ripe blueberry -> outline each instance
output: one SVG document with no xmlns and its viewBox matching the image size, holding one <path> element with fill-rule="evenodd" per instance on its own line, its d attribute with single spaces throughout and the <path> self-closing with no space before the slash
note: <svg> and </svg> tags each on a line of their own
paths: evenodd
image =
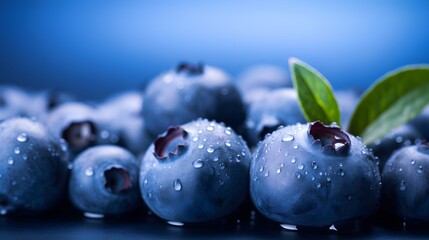
<svg viewBox="0 0 429 240">
<path fill-rule="evenodd" d="M 238 129 L 243 124 L 245 117 L 245 109 L 240 94 L 227 75 L 222 71 L 214 67 L 203 65 L 197 65 L 181 64 L 175 69 L 169 71 L 153 80 L 147 88 L 144 95 L 143 108 L 143 115 L 148 132 L 154 137 L 166 130 L 169 126 L 186 123 L 200 117 L 223 122 L 234 129 Z"/>
<path fill-rule="evenodd" d="M 0 151 L 0 216 L 14 212 L 21 214 L 31 214 L 50 210 L 57 205 L 64 195 L 66 186 L 67 174 L 67 163 L 64 156 L 66 150 L 65 145 L 61 145 L 58 139 L 54 138 L 40 123 L 24 118 L 11 118 L 0 123 L 0 140 L 1 144 Z"/>
<path fill-rule="evenodd" d="M 373 155 L 359 139 L 343 131 L 338 126 L 327 126 L 318 121 L 304 125 L 298 124 L 285 127 L 274 132 L 261 142 L 253 158 L 250 170 L 250 191 L 252 199 L 257 209 L 268 218 L 281 223 L 301 226 L 318 227 L 330 226 L 351 219 L 368 216 L 376 210 L 380 191 L 380 174 Z"/>
<path fill-rule="evenodd" d="M 86 213 L 86 216 L 113 215 L 127 213 L 137 208 L 141 203 L 138 181 L 139 167 L 138 162 L 134 156 L 128 151 L 120 147 L 109 145 L 101 145 L 89 148 L 77 156 L 73 163 L 69 184 L 69 198 L 75 207 Z"/>
<path fill-rule="evenodd" d="M 232 213 L 241 205 L 248 193 L 248 175 L 250 160 L 250 152 L 242 138 L 235 134 L 232 129 L 217 123 L 199 119 L 184 125 L 169 128 L 167 132 L 157 138 L 147 151 L 142 162 L 140 178 L 141 193 L 146 204 L 155 214 L 164 219 L 170 221 L 190 223 L 205 222 L 219 219 Z"/>
</svg>

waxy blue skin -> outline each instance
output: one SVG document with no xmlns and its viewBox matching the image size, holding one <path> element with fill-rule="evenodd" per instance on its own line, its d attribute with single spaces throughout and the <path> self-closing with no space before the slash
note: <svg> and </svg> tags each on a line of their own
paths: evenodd
<svg viewBox="0 0 429 240">
<path fill-rule="evenodd" d="M 103 135 L 110 134 L 107 138 L 103 139 L 99 138 L 101 143 L 115 143 L 126 148 L 136 155 L 143 154 L 151 143 L 153 139 L 147 132 L 142 114 L 143 94 L 138 91 L 128 91 L 111 97 L 96 107 L 96 121 L 98 126 L 104 131 Z M 116 137 L 116 142 L 111 140 Z"/>
<path fill-rule="evenodd" d="M 59 140 L 55 138 L 39 123 L 26 118 L 11 118 L 0 123 L 0 142 L 2 143 L 0 149 L 0 213 L 5 214 L 29 214 L 45 212 L 53 209 L 61 201 L 64 196 L 68 172 L 65 156 L 66 146 L 61 144 Z"/>
<path fill-rule="evenodd" d="M 422 136 L 426 141 L 429 141 L 429 126 L 428 128 L 429 122 L 429 106 L 425 107 L 422 112 L 414 119 L 409 122 Z"/>
<path fill-rule="evenodd" d="M 184 124 L 198 118 L 205 118 L 222 122 L 236 130 L 241 127 L 245 119 L 245 108 L 240 94 L 238 90 L 227 75 L 219 69 L 210 66 L 202 65 L 194 66 L 184 65 L 180 65 L 177 69 L 170 70 L 154 79 L 148 86 L 144 94 L 143 111 L 143 115 L 146 127 L 149 133 L 154 137 L 162 133 L 170 126 Z M 199 70 L 192 72 L 192 68 Z M 185 66 L 189 67 L 188 71 Z"/>
<path fill-rule="evenodd" d="M 182 139 L 181 146 L 175 154 L 171 153 L 161 159 L 155 152 L 155 144 L 151 145 L 143 158 L 140 175 L 141 194 L 148 207 L 158 216 L 168 221 L 174 221 L 188 223 L 194 223 L 214 221 L 227 216 L 236 210 L 242 204 L 248 193 L 250 156 L 250 152 L 242 138 L 235 134 L 231 129 L 217 123 L 204 120 L 197 120 L 180 126 L 188 134 Z M 175 152 L 174 142 L 170 151 Z M 160 137 L 170 136 L 165 134 Z"/>
<path fill-rule="evenodd" d="M 412 145 L 417 142 L 421 142 L 423 138 L 421 134 L 410 124 L 405 124 L 398 127 L 393 130 L 387 135 L 380 139 L 375 141 L 367 146 L 372 149 L 375 156 L 379 158 L 379 165 L 381 170 L 383 169 L 387 161 L 392 154 L 396 151 L 403 147 Z"/>
<path fill-rule="evenodd" d="M 84 212 L 108 215 L 115 215 L 128 213 L 141 206 L 141 200 L 138 181 L 139 167 L 138 161 L 130 152 L 123 148 L 111 145 L 102 145 L 89 148 L 77 156 L 73 163 L 69 183 L 69 198 L 75 207 Z M 106 171 L 113 169 L 121 169 L 117 176 L 118 178 L 116 182 L 111 183 L 116 186 L 117 190 L 112 190 L 106 185 L 109 181 L 106 177 Z M 119 184 L 124 180 L 129 181 L 127 186 L 122 189 L 122 184 Z M 123 170 L 127 176 L 121 174 Z"/>
<path fill-rule="evenodd" d="M 382 205 L 384 210 L 401 217 L 405 220 L 417 220 L 429 222 L 429 145 L 414 145 L 402 148 L 393 154 L 388 160 L 382 172 L 382 181 L 383 185 L 382 192 Z"/>
<path fill-rule="evenodd" d="M 267 133 L 271 133 L 279 127 L 300 123 L 305 123 L 306 121 L 299 107 L 296 91 L 291 88 L 283 88 L 264 93 L 266 95 L 258 101 L 254 101 L 249 105 L 246 123 L 247 135 L 247 139 L 250 145 L 255 145 L 260 141 L 262 141 Z"/>
<path fill-rule="evenodd" d="M 333 151 L 322 150 L 322 144 L 309 134 L 309 124 L 298 124 L 282 128 L 274 132 L 259 144 L 258 148 L 253 157 L 250 172 L 250 191 L 253 202 L 258 210 L 269 219 L 285 224 L 314 227 L 322 227 L 361 217 L 365 217 L 373 213 L 377 208 L 380 192 L 380 174 L 374 157 L 363 143 L 353 136 L 344 132 L 350 138 L 349 150 L 340 154 Z"/>
</svg>

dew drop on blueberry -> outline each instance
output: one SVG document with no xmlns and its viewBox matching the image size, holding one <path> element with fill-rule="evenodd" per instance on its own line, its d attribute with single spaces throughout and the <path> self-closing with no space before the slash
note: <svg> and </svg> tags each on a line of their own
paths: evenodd
<svg viewBox="0 0 429 240">
<path fill-rule="evenodd" d="M 14 164 L 14 161 L 12 157 L 11 156 L 8 160 L 8 164 L 10 165 Z"/>
<path fill-rule="evenodd" d="M 298 230 L 296 225 L 286 224 L 281 224 L 280 226 L 284 229 L 291 231 L 296 231 Z"/>
<path fill-rule="evenodd" d="M 290 163 L 295 163 L 296 162 L 296 158 L 294 157 L 292 157 L 290 161 L 292 162 Z"/>
<path fill-rule="evenodd" d="M 423 173 L 423 166 L 419 166 L 417 170 L 418 173 Z"/>
<path fill-rule="evenodd" d="M 411 165 L 413 165 L 417 162 L 415 160 L 411 160 Z"/>
<path fill-rule="evenodd" d="M 225 142 L 225 144 L 227 147 L 231 147 L 231 144 L 229 140 Z"/>
<path fill-rule="evenodd" d="M 207 150 L 208 153 L 213 153 L 214 152 L 214 148 L 210 147 L 208 147 Z"/>
<path fill-rule="evenodd" d="M 180 227 L 184 226 L 184 223 L 183 222 L 171 221 L 167 221 L 167 224 L 174 226 Z"/>
<path fill-rule="evenodd" d="M 180 180 L 178 179 L 176 179 L 173 183 L 173 187 L 175 191 L 181 191 L 182 187 L 182 184 Z"/>
<path fill-rule="evenodd" d="M 27 134 L 25 133 L 20 133 L 17 137 L 17 141 L 18 141 L 22 143 L 26 142 L 27 140 Z"/>
<path fill-rule="evenodd" d="M 19 147 L 17 147 L 14 149 L 14 153 L 18 155 L 19 153 L 20 155 L 20 151 L 21 152 Z"/>
<path fill-rule="evenodd" d="M 313 169 L 317 169 L 318 167 L 317 163 L 314 161 L 312 161 L 311 165 Z"/>
<path fill-rule="evenodd" d="M 399 185 L 400 191 L 405 191 L 406 189 L 405 181 L 403 180 L 401 180 L 400 187 Z"/>
<path fill-rule="evenodd" d="M 304 165 L 301 161 L 298 165 L 298 169 L 302 170 L 302 168 L 303 170 L 305 166 Z"/>
<path fill-rule="evenodd" d="M 282 139 L 283 142 L 287 142 L 295 140 L 293 139 L 295 138 L 291 135 L 287 134 L 288 135 L 285 135 Z"/>
<path fill-rule="evenodd" d="M 87 176 L 92 176 L 94 172 L 93 173 L 93 169 L 91 166 L 90 168 L 86 169 L 85 174 Z"/>
<path fill-rule="evenodd" d="M 203 161 L 200 159 L 198 159 L 194 161 L 193 164 L 194 168 L 201 168 L 203 165 Z"/>
<path fill-rule="evenodd" d="M 84 216 L 88 218 L 96 219 L 100 219 L 104 218 L 104 215 L 102 214 L 96 213 L 84 212 Z"/>
</svg>

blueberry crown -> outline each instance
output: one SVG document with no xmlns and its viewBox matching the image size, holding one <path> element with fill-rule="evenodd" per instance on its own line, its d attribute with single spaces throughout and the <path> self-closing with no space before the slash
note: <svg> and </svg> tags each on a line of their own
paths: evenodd
<svg viewBox="0 0 429 240">
<path fill-rule="evenodd" d="M 164 159 L 171 156 L 179 154 L 183 150 L 185 149 L 186 145 L 185 139 L 188 134 L 183 128 L 179 126 L 170 127 L 164 135 L 161 135 L 155 140 L 154 145 L 155 149 L 154 154 L 156 158 L 160 159 Z"/>
<path fill-rule="evenodd" d="M 314 139 L 316 143 L 321 145 L 322 151 L 329 154 L 338 155 L 346 155 L 350 149 L 351 141 L 348 135 L 337 126 L 335 125 L 324 125 L 321 121 L 317 121 L 310 124 L 308 132 Z"/>
</svg>

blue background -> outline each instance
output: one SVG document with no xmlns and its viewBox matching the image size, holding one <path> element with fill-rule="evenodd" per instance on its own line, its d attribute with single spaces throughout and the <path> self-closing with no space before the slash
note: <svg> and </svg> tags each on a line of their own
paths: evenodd
<svg viewBox="0 0 429 240">
<path fill-rule="evenodd" d="M 158 74 L 174 66 L 180 61 L 202 62 L 222 68 L 233 76 L 251 65 L 262 63 L 276 64 L 287 68 L 287 58 L 293 56 L 299 58 L 315 67 L 330 80 L 334 88 L 339 89 L 354 87 L 366 88 L 384 73 L 404 65 L 416 63 L 429 63 L 429 1 L 262 1 L 198 1 L 38 1 L 23 3 L 12 1 L 0 3 L 0 84 L 14 84 L 32 89 L 57 88 L 87 99 L 101 98 L 123 89 L 137 88 Z"/>
</svg>

